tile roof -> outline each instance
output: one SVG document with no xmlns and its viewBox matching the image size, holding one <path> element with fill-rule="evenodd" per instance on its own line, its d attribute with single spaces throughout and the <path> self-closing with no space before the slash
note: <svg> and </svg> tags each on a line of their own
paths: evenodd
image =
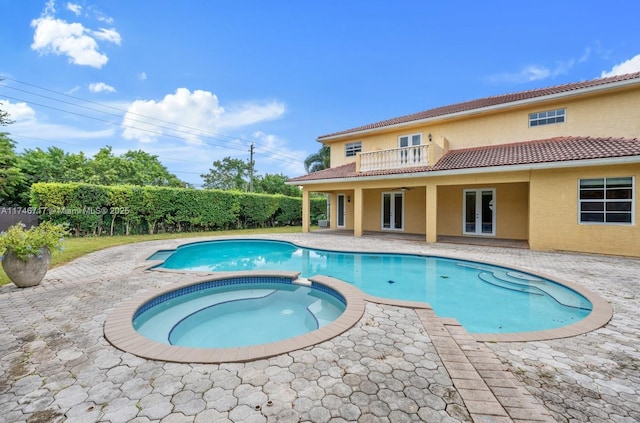
<svg viewBox="0 0 640 423">
<path fill-rule="evenodd" d="M 579 137 L 558 137 L 549 139 L 464 149 L 453 150 L 441 158 L 431 170 L 448 170 L 483 167 L 557 162 L 609 158 L 631 156 L 640 156 L 640 143 L 639 139 L 619 138 Z"/>
<path fill-rule="evenodd" d="M 302 182 L 323 180 L 379 176 L 410 173 L 426 173 L 436 171 L 452 171 L 464 169 L 560 162 L 583 160 L 628 157 L 637 157 L 640 162 L 640 140 L 627 138 L 574 137 L 559 137 L 548 139 L 516 143 L 452 150 L 447 153 L 433 166 L 394 169 L 362 172 L 356 172 L 355 162 L 290 179 L 289 182 Z"/>
<path fill-rule="evenodd" d="M 436 108 L 404 116 L 393 118 L 354 128 L 336 132 L 318 137 L 319 141 L 336 136 L 376 129 L 399 124 L 458 113 L 493 106 L 501 105 L 534 98 L 557 94 L 565 93 L 578 90 L 606 85 L 629 80 L 640 79 L 640 72 L 634 73 L 590 80 L 519 92 L 488 97 Z"/>
</svg>

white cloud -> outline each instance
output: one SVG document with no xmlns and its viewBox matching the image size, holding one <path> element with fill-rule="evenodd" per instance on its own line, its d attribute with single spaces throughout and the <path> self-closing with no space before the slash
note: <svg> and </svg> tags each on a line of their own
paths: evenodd
<svg viewBox="0 0 640 423">
<path fill-rule="evenodd" d="M 89 84 L 89 90 L 94 93 L 105 92 L 116 92 L 115 88 L 103 82 L 99 82 L 97 83 L 93 83 Z"/>
<path fill-rule="evenodd" d="M 95 37 L 102 40 L 109 41 L 119 45 L 121 44 L 121 37 L 119 33 L 114 29 L 108 29 L 102 28 L 92 33 Z"/>
<path fill-rule="evenodd" d="M 146 72 L 140 72 L 138 75 L 138 79 L 143 81 L 147 79 L 147 75 Z"/>
<path fill-rule="evenodd" d="M 35 110 L 25 102 L 16 103 L 12 103 L 7 100 L 0 100 L 2 103 L 2 109 L 9 113 L 9 118 L 15 122 L 10 127 L 10 133 L 11 137 L 25 137 L 29 138 L 40 139 L 44 136 L 49 140 L 59 140 L 64 141 L 77 140 L 85 141 L 89 139 L 100 139 L 113 137 L 116 131 L 112 128 L 104 130 L 91 130 L 83 129 L 62 124 L 52 124 L 43 122 L 42 118 L 38 116 Z"/>
<path fill-rule="evenodd" d="M 584 52 L 582 56 L 579 58 L 578 62 L 581 63 L 588 61 L 591 55 L 591 48 L 589 47 L 587 47 Z"/>
<path fill-rule="evenodd" d="M 610 71 L 603 71 L 601 77 L 608 77 L 612 76 L 638 72 L 640 71 L 640 53 L 632 58 L 614 66 L 612 68 Z"/>
<path fill-rule="evenodd" d="M 492 82 L 523 83 L 541 80 L 568 73 L 575 63 L 574 58 L 563 62 L 557 62 L 555 67 L 551 68 L 541 65 L 527 65 L 518 72 L 512 73 L 503 73 L 494 75 L 489 78 Z"/>
<path fill-rule="evenodd" d="M 16 103 L 12 103 L 7 100 L 2 100 L 2 109 L 9 113 L 9 118 L 13 121 L 17 123 L 26 122 L 33 122 L 35 119 L 35 112 L 28 104 L 24 102 Z"/>
<path fill-rule="evenodd" d="M 273 101 L 263 103 L 250 103 L 244 104 L 233 110 L 228 111 L 219 125 L 220 128 L 233 127 L 241 127 L 268 120 L 272 120 L 281 117 L 285 112 L 285 107 L 283 103 Z"/>
<path fill-rule="evenodd" d="M 287 141 L 275 135 L 265 133 L 261 131 L 256 131 L 251 135 L 257 142 L 257 151 L 260 155 L 260 159 L 256 160 L 258 169 L 261 174 L 274 172 L 270 171 L 264 171 L 265 166 L 271 168 L 276 167 L 281 169 L 279 172 L 292 175 L 301 175 L 305 173 L 304 164 L 304 160 L 309 154 L 303 151 L 293 149 L 288 145 Z"/>
<path fill-rule="evenodd" d="M 136 139 L 142 142 L 152 142 L 162 135 L 181 138 L 188 142 L 198 144 L 202 143 L 201 137 L 216 136 L 215 132 L 223 128 L 239 128 L 267 120 L 278 118 L 284 113 L 284 105 L 274 102 L 260 105 L 252 104 L 243 105 L 231 112 L 227 112 L 219 103 L 217 96 L 208 91 L 196 90 L 192 92 L 186 88 L 178 88 L 174 94 L 168 94 L 159 102 L 152 100 L 137 100 L 130 105 L 122 123 L 124 128 L 123 137 L 127 139 Z"/>
<path fill-rule="evenodd" d="M 46 6 L 42 16 L 32 21 L 31 26 L 35 29 L 33 42 L 30 47 L 41 54 L 51 54 L 67 56 L 72 64 L 82 65 L 100 68 L 108 62 L 108 57 L 100 52 L 97 40 L 107 41 L 119 45 L 121 41 L 119 33 L 114 29 L 100 29 L 96 31 L 92 31 L 80 23 L 70 23 L 54 17 L 55 9 L 54 1 L 49 1 Z"/>
<path fill-rule="evenodd" d="M 66 8 L 77 16 L 81 15 L 82 7 L 83 6 L 69 2 L 66 4 Z"/>
</svg>

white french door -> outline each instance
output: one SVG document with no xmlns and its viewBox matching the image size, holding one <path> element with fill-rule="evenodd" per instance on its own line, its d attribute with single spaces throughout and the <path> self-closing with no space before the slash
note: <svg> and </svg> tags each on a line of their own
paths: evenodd
<svg viewBox="0 0 640 423">
<path fill-rule="evenodd" d="M 382 194 L 382 219 L 381 226 L 383 230 L 403 230 L 404 226 L 404 196 L 402 192 L 391 192 Z"/>
<path fill-rule="evenodd" d="M 463 234 L 468 235 L 474 235 L 495 236 L 495 223 L 496 219 L 495 206 L 495 189 L 465 189 L 463 195 Z"/>
</svg>

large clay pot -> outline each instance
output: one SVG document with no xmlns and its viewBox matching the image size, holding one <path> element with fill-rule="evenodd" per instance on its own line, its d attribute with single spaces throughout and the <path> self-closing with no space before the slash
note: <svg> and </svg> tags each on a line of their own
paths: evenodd
<svg viewBox="0 0 640 423">
<path fill-rule="evenodd" d="M 6 250 L 2 258 L 2 266 L 9 279 L 17 286 L 21 288 L 36 286 L 41 282 L 48 270 L 51 260 L 51 252 L 47 247 L 40 249 L 40 253 L 36 256 L 31 256 L 25 261 L 19 258 L 10 250 Z"/>
</svg>

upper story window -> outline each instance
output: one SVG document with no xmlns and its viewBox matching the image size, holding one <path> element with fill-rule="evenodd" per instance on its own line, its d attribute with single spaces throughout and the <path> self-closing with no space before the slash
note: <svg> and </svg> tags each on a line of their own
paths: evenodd
<svg viewBox="0 0 640 423">
<path fill-rule="evenodd" d="M 529 127 L 565 122 L 566 110 L 565 108 L 559 109 L 534 113 L 529 114 Z"/>
<path fill-rule="evenodd" d="M 399 147 L 406 147 L 410 146 L 421 145 L 422 135 L 420 134 L 414 134 L 412 135 L 407 135 L 399 136 L 398 139 L 398 143 Z"/>
<path fill-rule="evenodd" d="M 345 147 L 345 153 L 346 157 L 349 157 L 356 156 L 357 153 L 362 151 L 361 141 L 359 141 L 355 142 L 347 143 Z"/>
<path fill-rule="evenodd" d="M 611 178 L 579 179 L 579 223 L 632 224 L 633 220 L 634 201 L 633 196 L 634 189 L 633 188 L 634 181 L 633 177 L 617 177 Z"/>
</svg>

